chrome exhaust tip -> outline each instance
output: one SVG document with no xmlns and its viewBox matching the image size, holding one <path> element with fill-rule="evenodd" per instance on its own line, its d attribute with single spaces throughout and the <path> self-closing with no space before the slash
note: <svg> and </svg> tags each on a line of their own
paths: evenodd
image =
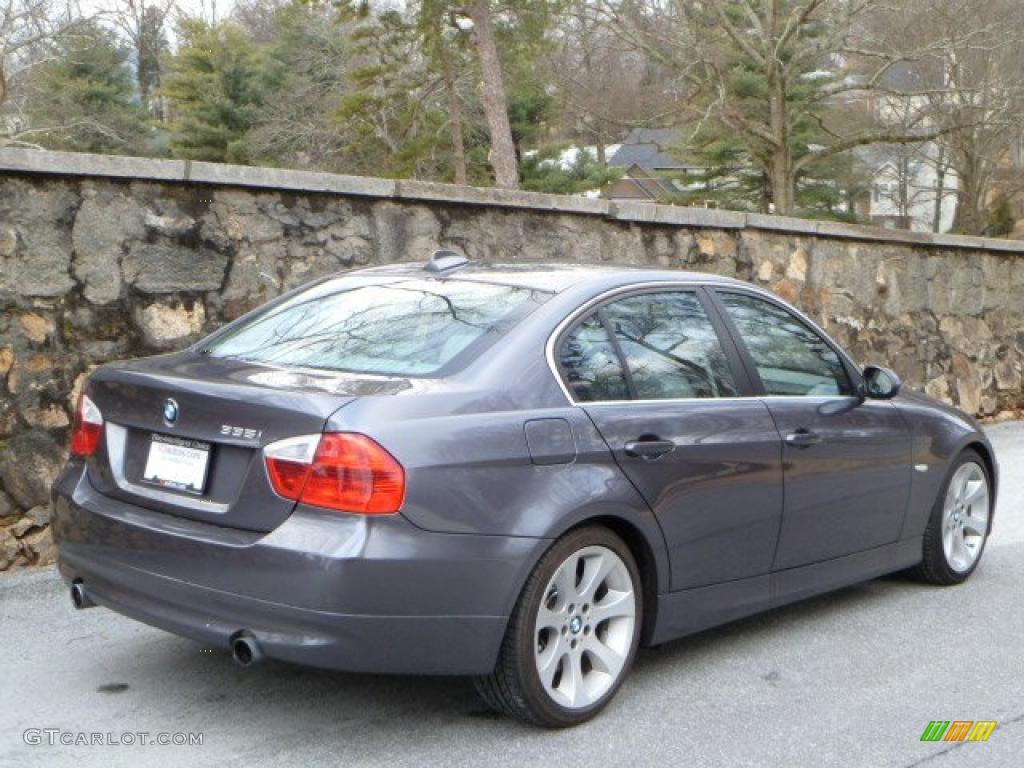
<svg viewBox="0 0 1024 768">
<path fill-rule="evenodd" d="M 84 585 L 81 581 L 76 581 L 71 585 L 70 590 L 71 599 L 75 609 L 80 610 L 88 608 L 95 607 L 96 603 L 89 598 L 86 592 Z"/>
<path fill-rule="evenodd" d="M 254 636 L 249 633 L 244 631 L 240 631 L 234 635 L 231 641 L 231 650 L 233 660 L 242 667 L 248 667 L 262 660 L 263 654 L 261 649 Z"/>
</svg>

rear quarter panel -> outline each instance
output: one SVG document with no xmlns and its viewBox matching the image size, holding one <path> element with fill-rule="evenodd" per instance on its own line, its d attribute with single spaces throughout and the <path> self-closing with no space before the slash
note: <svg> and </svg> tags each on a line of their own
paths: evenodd
<svg viewBox="0 0 1024 768">
<path fill-rule="evenodd" d="M 592 518 L 613 518 L 629 525 L 642 535 L 651 549 L 660 588 L 670 583 L 663 533 L 648 506 L 618 468 L 606 444 L 583 410 L 569 406 L 544 408 L 472 411 L 484 404 L 466 398 L 458 412 L 421 398 L 408 401 L 410 413 L 392 398 L 364 398 L 337 412 L 331 419 L 329 429 L 363 431 L 382 444 L 405 467 L 407 492 L 402 514 L 420 529 L 438 532 L 552 539 Z M 575 457 L 556 463 L 535 463 L 530 454 L 524 426 L 529 419 L 563 418 L 569 425 L 575 445 Z"/>
</svg>

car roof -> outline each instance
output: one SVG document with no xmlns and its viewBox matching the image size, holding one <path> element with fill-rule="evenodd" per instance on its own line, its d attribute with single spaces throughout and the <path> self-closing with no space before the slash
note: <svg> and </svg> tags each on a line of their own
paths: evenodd
<svg viewBox="0 0 1024 768">
<path fill-rule="evenodd" d="M 704 284 L 749 285 L 738 280 L 708 273 L 676 270 L 655 269 L 609 264 L 600 265 L 544 262 L 508 262 L 470 261 L 464 265 L 439 272 L 426 272 L 423 262 L 395 264 L 358 270 L 363 274 L 402 275 L 440 279 L 463 279 L 517 286 L 556 293 L 575 287 L 611 288 L 621 285 L 650 282 L 696 282 Z"/>
</svg>

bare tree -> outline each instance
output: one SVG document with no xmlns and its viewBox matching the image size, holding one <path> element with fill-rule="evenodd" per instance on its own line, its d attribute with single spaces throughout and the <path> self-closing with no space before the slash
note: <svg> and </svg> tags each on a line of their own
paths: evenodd
<svg viewBox="0 0 1024 768">
<path fill-rule="evenodd" d="M 993 196 L 1000 169 L 1007 164 L 1024 122 L 1024 8 L 1018 0 L 918 0 L 916 7 L 922 21 L 916 33 L 929 37 L 946 87 L 927 96 L 928 118 L 946 129 L 940 141 L 943 152 L 957 179 L 957 203 L 954 230 L 971 234 L 983 234 L 986 227 L 986 210 Z M 1020 184 L 1000 190 L 1010 197 L 1020 192 Z"/>
<path fill-rule="evenodd" d="M 10 84 L 17 75 L 47 57 L 55 40 L 61 35 L 70 32 L 82 21 L 82 17 L 68 4 L 64 4 L 56 0 L 1 0 L 0 5 L 0 107 L 4 104 L 10 94 Z"/>
<path fill-rule="evenodd" d="M 779 214 L 795 213 L 797 181 L 819 162 L 858 147 L 879 143 L 918 143 L 933 138 L 947 129 L 928 125 L 924 117 L 907 133 L 876 123 L 856 108 L 866 93 L 886 91 L 886 75 L 896 63 L 917 60 L 934 50 L 929 43 L 916 48 L 892 47 L 892 35 L 881 45 L 863 21 L 874 13 L 888 12 L 893 6 L 883 0 L 715 0 L 637 0 L 631 4 L 612 0 L 593 0 L 593 10 L 614 25 L 621 36 L 673 71 L 680 94 L 678 118 L 697 130 L 713 122 L 741 142 L 755 169 L 764 174 L 772 207 Z M 888 23 L 910 26 L 916 21 L 910 14 L 892 12 Z"/>
<path fill-rule="evenodd" d="M 595 146 L 597 162 L 607 165 L 607 146 L 616 142 L 632 128 L 656 124 L 673 102 L 673 95 L 665 86 L 666 80 L 660 66 L 652 62 L 645 52 L 625 44 L 605 20 L 587 12 L 587 0 L 572 0 L 557 31 L 557 44 L 550 57 L 550 77 L 558 87 L 562 103 L 563 120 L 568 134 Z"/>
</svg>

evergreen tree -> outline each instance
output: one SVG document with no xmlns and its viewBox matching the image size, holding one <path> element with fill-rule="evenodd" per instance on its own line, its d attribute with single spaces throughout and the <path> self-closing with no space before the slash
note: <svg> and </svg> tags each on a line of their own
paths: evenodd
<svg viewBox="0 0 1024 768">
<path fill-rule="evenodd" d="M 396 11 L 386 11 L 360 24 L 352 34 L 352 49 L 355 61 L 348 78 L 351 89 L 341 101 L 336 117 L 346 128 L 349 137 L 345 154 L 354 172 L 400 177 L 435 178 L 443 174 L 452 150 L 443 130 L 447 119 L 442 104 L 443 90 L 440 80 L 428 71 L 426 59 L 421 55 L 416 27 Z"/>
<path fill-rule="evenodd" d="M 282 5 L 262 0 L 254 0 L 235 9 L 249 34 L 266 45 L 274 66 L 281 74 L 267 93 L 254 128 L 248 135 L 247 143 L 252 160 L 261 164 L 314 169 L 337 172 L 355 172 L 344 153 L 351 140 L 346 127 L 336 117 L 342 99 L 350 92 L 349 71 L 353 65 L 352 23 L 347 21 L 331 5 L 295 2 Z"/>
<path fill-rule="evenodd" d="M 263 47 L 258 45 L 237 25 L 227 22 L 210 25 L 196 18 L 183 21 L 179 31 L 180 47 L 177 53 L 169 58 L 161 92 L 167 101 L 171 151 L 175 156 L 200 160 L 242 163 L 250 161 L 246 140 L 248 131 L 254 126 L 264 105 L 267 92 L 280 77 L 281 73 Z"/>
<path fill-rule="evenodd" d="M 143 151 L 148 130 L 145 112 L 134 99 L 133 79 L 127 50 L 113 41 L 110 32 L 94 22 L 82 22 L 72 34 L 59 39 L 54 58 L 39 65 L 32 71 L 26 108 L 33 142 L 53 149 L 102 153 L 136 154 Z"/>
<path fill-rule="evenodd" d="M 613 181 L 621 177 L 623 169 L 610 169 L 598 161 L 586 150 L 576 149 L 575 153 L 567 156 L 567 148 L 556 145 L 552 145 L 540 150 L 525 154 L 520 165 L 525 190 L 568 195 L 573 195 L 601 190 Z"/>
<path fill-rule="evenodd" d="M 550 126 L 557 122 L 556 107 L 548 56 L 553 51 L 551 37 L 554 33 L 555 15 L 561 5 L 561 0 L 507 0 L 502 4 L 496 3 L 496 34 L 506 77 L 506 86 L 509 118 L 517 157 L 521 159 L 527 150 L 543 145 L 548 139 Z"/>
</svg>

